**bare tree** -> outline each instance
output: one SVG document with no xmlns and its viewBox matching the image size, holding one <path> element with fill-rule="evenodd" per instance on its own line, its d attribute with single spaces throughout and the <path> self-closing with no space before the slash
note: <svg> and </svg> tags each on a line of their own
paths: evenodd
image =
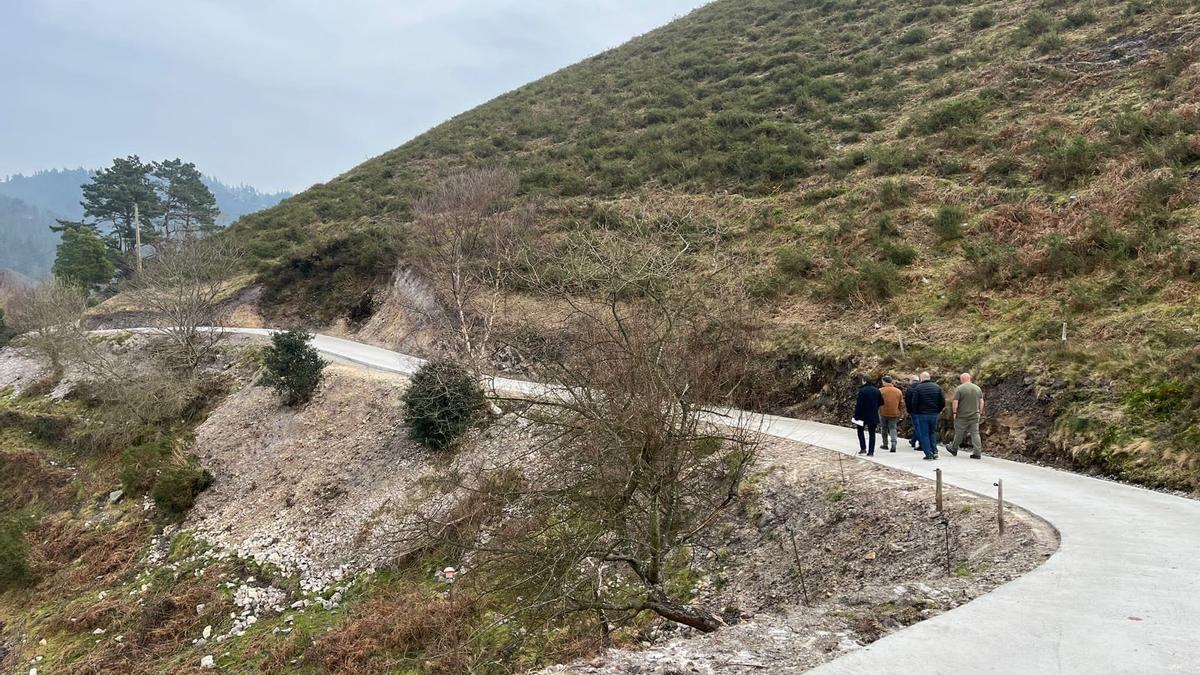
<svg viewBox="0 0 1200 675">
<path fill-rule="evenodd" d="M 570 308 L 562 322 L 547 329 L 565 335 L 560 353 L 537 364 L 553 384 L 553 392 L 521 408 L 520 417 L 542 431 L 537 446 L 519 462 L 520 476 L 513 479 L 510 468 L 473 480 L 490 499 L 474 500 L 479 513 L 463 513 L 429 524 L 438 542 L 460 548 L 473 567 L 467 586 L 484 595 L 504 591 L 524 598 L 527 608 L 553 617 L 585 613 L 596 616 L 604 635 L 647 611 L 706 632 L 723 624 L 711 610 L 690 603 L 673 579 L 690 566 L 689 554 L 725 509 L 736 503 L 755 455 L 753 433 L 739 419 L 720 426 L 707 422 L 706 408 L 735 396 L 744 384 L 751 332 L 734 304 L 716 291 L 724 266 L 711 255 L 700 256 L 680 227 L 639 221 L 616 230 L 584 234 L 565 250 L 531 268 L 557 267 L 548 275 L 528 281 Z M 461 524 L 484 521 L 488 537 Z"/>
<path fill-rule="evenodd" d="M 207 329 L 225 324 L 230 310 L 228 303 L 224 302 L 229 280 L 240 270 L 241 252 L 224 237 L 195 240 L 161 242 L 156 256 L 146 264 L 144 271 L 129 284 L 134 301 L 151 314 L 156 329 L 169 339 L 174 364 L 192 372 L 224 339 L 225 333 Z"/>
<path fill-rule="evenodd" d="M 55 278 L 19 292 L 11 302 L 7 319 L 12 325 L 13 331 L 21 335 L 13 342 L 16 346 L 34 353 L 45 359 L 56 377 L 61 377 L 65 366 L 71 361 L 81 356 L 87 349 L 87 335 L 80 325 L 80 321 L 87 308 L 86 292 L 75 285 L 66 283 Z"/>
<path fill-rule="evenodd" d="M 409 309 L 421 315 L 449 339 L 458 355 L 477 372 L 483 371 L 491 354 L 495 318 L 502 310 L 504 284 L 511 276 L 513 258 L 525 229 L 528 211 L 510 204 L 518 185 L 515 175 L 505 169 L 491 168 L 463 172 L 444 179 L 414 205 L 415 219 L 409 231 L 407 264 L 415 267 L 427 282 L 435 297 L 435 303 L 414 303 Z"/>
</svg>

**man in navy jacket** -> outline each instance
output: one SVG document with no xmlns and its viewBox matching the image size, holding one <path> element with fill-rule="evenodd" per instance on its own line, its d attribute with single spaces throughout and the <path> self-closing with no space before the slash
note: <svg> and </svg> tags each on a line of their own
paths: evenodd
<svg viewBox="0 0 1200 675">
<path fill-rule="evenodd" d="M 884 399 L 879 389 L 864 375 L 859 375 L 860 388 L 858 392 L 854 414 L 860 446 L 859 455 L 873 456 L 875 447 L 875 433 L 880 421 L 879 409 L 884 403 Z M 865 431 L 869 436 L 869 447 L 867 440 L 864 436 Z"/>
<path fill-rule="evenodd" d="M 909 408 L 918 442 L 926 460 L 937 460 L 936 427 L 938 418 L 946 404 L 945 396 L 940 386 L 931 380 L 930 373 L 924 372 L 920 374 L 921 383 L 911 389 L 911 404 Z"/>
</svg>

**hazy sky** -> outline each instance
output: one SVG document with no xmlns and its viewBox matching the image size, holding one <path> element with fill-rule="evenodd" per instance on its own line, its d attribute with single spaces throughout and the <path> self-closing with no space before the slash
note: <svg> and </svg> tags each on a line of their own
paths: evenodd
<svg viewBox="0 0 1200 675">
<path fill-rule="evenodd" d="M 616 45 L 705 3 L 699 0 L 0 0 L 0 176 L 46 168 L 105 165 L 115 156 L 134 153 L 151 160 L 179 156 L 227 182 L 244 182 L 266 190 L 297 190 L 329 178 L 399 144 L 443 120 L 531 80 Z"/>
</svg>

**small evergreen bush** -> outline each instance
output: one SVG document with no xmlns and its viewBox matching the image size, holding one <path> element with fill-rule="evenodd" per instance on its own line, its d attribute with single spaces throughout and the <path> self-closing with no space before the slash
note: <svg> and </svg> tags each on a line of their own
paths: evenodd
<svg viewBox="0 0 1200 675">
<path fill-rule="evenodd" d="M 0 591 L 19 586 L 26 585 L 32 581 L 32 573 L 28 557 L 29 551 L 23 535 L 24 529 L 19 523 L 5 520 L 0 522 Z"/>
<path fill-rule="evenodd" d="M 776 267 L 781 273 L 791 277 L 803 277 L 810 273 L 814 266 L 811 254 L 807 251 L 797 246 L 785 246 L 778 250 L 776 256 Z"/>
<path fill-rule="evenodd" d="M 311 345 L 313 335 L 303 330 L 287 330 L 289 331 L 272 333 L 272 346 L 265 351 L 264 364 L 266 368 L 264 383 L 281 395 L 286 405 L 293 406 L 307 402 L 321 381 L 326 363 Z"/>
<path fill-rule="evenodd" d="M 979 31 L 991 27 L 995 22 L 995 11 L 991 8 L 981 8 L 971 14 L 969 22 L 970 28 L 974 31 Z"/>
<path fill-rule="evenodd" d="M 185 464 L 174 464 L 163 469 L 151 492 L 155 505 L 170 518 L 179 518 L 193 506 L 198 495 L 211 485 L 213 478 L 209 472 L 201 467 L 193 460 L 189 459 Z"/>
<path fill-rule="evenodd" d="M 472 426 L 485 408 L 485 397 L 475 378 L 464 368 L 455 362 L 444 360 L 435 360 L 424 364 L 416 373 L 403 397 L 405 421 L 409 428 L 410 438 L 437 450 L 447 448 Z"/>
<path fill-rule="evenodd" d="M 940 241 L 951 241 L 962 237 L 962 223 L 967 219 L 967 214 L 963 208 L 956 206 L 942 206 L 930 226 Z"/>
<path fill-rule="evenodd" d="M 1103 155 L 1103 147 L 1098 143 L 1090 141 L 1082 135 L 1074 134 L 1066 137 L 1050 140 L 1042 145 L 1043 165 L 1040 172 L 1042 180 L 1056 187 L 1069 187 L 1075 184 L 1081 179 L 1096 173 Z"/>
</svg>

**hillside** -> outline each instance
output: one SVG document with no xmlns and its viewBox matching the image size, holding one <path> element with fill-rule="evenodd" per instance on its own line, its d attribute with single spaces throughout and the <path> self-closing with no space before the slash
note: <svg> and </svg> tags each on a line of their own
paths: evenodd
<svg viewBox="0 0 1200 675">
<path fill-rule="evenodd" d="M 761 407 L 779 408 L 818 398 L 818 412 L 840 419 L 849 387 L 841 378 L 854 367 L 901 373 L 928 368 L 945 378 L 966 368 L 980 373 L 994 405 L 985 432 L 992 449 L 1169 487 L 1200 489 L 1200 396 L 1196 331 L 1200 326 L 1200 211 L 1194 199 L 1200 176 L 1200 10 L 1184 0 L 1117 2 L 959 2 L 719 0 L 663 28 L 489 102 L 335 178 L 234 225 L 257 262 L 267 315 L 317 324 L 367 320 L 403 251 L 410 203 L 439 176 L 482 165 L 503 165 L 519 172 L 523 196 L 540 205 L 536 230 L 551 251 L 581 228 L 619 227 L 630 211 L 648 203 L 697 228 L 718 233 L 737 260 L 767 330 L 761 350 L 775 372 Z"/>
<path fill-rule="evenodd" d="M 29 277 L 39 278 L 48 274 L 59 235 L 48 228 L 56 222 L 50 214 L 23 201 L 0 194 L 0 271 L 11 270 Z"/>
</svg>

